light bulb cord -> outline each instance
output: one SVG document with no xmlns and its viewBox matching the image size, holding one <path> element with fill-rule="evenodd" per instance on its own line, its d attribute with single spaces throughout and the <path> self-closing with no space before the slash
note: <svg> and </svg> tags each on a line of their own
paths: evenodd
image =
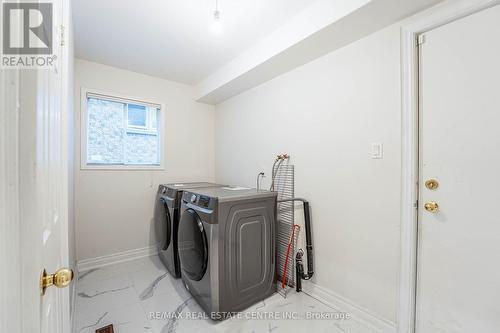
<svg viewBox="0 0 500 333">
<path fill-rule="evenodd" d="M 215 5 L 214 18 L 217 22 L 220 18 L 220 13 L 218 7 L 218 0 L 215 0 Z"/>
</svg>

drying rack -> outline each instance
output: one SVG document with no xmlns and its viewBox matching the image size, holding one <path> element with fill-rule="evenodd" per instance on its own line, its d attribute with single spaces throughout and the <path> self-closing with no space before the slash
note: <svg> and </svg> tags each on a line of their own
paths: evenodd
<svg viewBox="0 0 500 333">
<path fill-rule="evenodd" d="M 294 186 L 294 165 L 289 164 L 285 163 L 279 164 L 274 167 L 273 173 L 276 173 L 274 184 L 274 190 L 278 193 L 277 216 L 277 235 L 276 239 L 277 243 L 277 263 L 276 267 L 277 271 L 277 277 L 280 282 L 278 285 L 278 293 L 285 298 L 296 285 L 295 276 L 295 253 L 297 248 L 298 232 L 295 232 L 293 239 L 291 239 L 291 247 L 288 258 L 287 271 L 286 276 L 283 275 L 288 247 L 290 240 L 292 228 L 295 220 L 294 211 L 294 202 L 278 202 L 282 200 L 294 198 L 295 193 Z M 285 288 L 282 288 L 282 282 L 285 278 Z"/>
</svg>

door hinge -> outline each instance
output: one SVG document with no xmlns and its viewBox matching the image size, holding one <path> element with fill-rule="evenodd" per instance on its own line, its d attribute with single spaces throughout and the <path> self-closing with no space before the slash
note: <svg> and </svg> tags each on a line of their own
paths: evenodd
<svg viewBox="0 0 500 333">
<path fill-rule="evenodd" d="M 417 46 L 421 45 L 425 43 L 425 36 L 424 34 L 420 34 L 419 36 L 418 34 L 417 41 Z"/>
<path fill-rule="evenodd" d="M 418 205 L 419 201 L 417 200 L 416 200 L 413 205 L 416 210 L 418 207 Z"/>
<path fill-rule="evenodd" d="M 65 28 L 62 24 L 60 27 L 60 44 L 61 46 L 65 46 Z"/>
</svg>

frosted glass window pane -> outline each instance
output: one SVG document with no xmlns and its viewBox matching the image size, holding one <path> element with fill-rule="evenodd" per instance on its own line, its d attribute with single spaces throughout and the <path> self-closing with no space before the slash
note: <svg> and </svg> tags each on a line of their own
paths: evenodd
<svg viewBox="0 0 500 333">
<path fill-rule="evenodd" d="M 94 164 L 121 164 L 123 161 L 123 148 L 124 140 L 123 133 L 124 111 L 125 104 L 117 102 L 97 99 L 93 98 L 89 98 L 87 102 L 87 117 L 88 121 L 87 134 L 87 162 Z"/>
</svg>

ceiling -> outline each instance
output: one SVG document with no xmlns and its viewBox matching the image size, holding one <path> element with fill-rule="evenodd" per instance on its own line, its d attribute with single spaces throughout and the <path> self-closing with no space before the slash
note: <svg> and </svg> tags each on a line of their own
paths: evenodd
<svg viewBox="0 0 500 333">
<path fill-rule="evenodd" d="M 212 32 L 213 14 L 216 0 L 73 0 L 73 16 L 75 39 L 75 57 L 188 84 L 195 84 L 214 72 L 313 3 L 316 0 L 220 0 L 218 5 L 221 17 L 222 30 L 219 34 Z"/>
</svg>

